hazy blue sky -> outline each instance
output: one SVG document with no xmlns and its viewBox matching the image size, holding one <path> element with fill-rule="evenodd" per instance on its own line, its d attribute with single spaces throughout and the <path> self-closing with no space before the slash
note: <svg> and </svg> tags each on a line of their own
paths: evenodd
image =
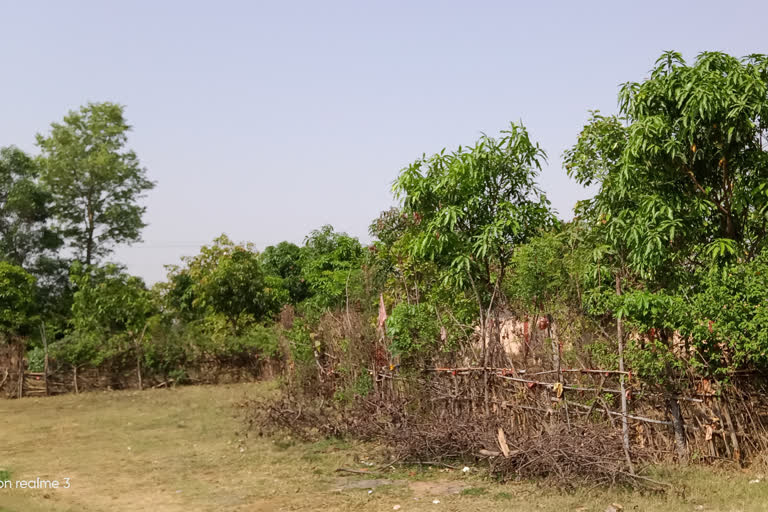
<svg viewBox="0 0 768 512">
<path fill-rule="evenodd" d="M 116 101 L 127 106 L 127 118 L 134 127 L 130 142 L 158 186 L 147 197 L 145 243 L 118 249 L 113 257 L 152 282 L 164 276 L 163 264 L 174 262 L 224 231 L 237 241 L 253 241 L 259 249 L 284 239 L 299 242 L 312 229 L 327 223 L 366 240 L 368 223 L 393 203 L 389 187 L 400 169 L 418 156 L 473 142 L 482 130 L 493 135 L 513 121 L 522 120 L 551 157 L 540 182 L 563 218 L 587 192 L 569 180 L 561 168 L 561 152 L 573 143 L 591 108 L 614 113 L 619 83 L 643 79 L 662 50 L 676 49 L 690 59 L 702 50 L 721 50 L 737 55 L 768 52 L 768 2 L 590 2 L 308 1 L 234 2 L 150 1 L 0 1 L 0 146 L 12 144 L 35 153 L 34 135 L 87 101 Z"/>
</svg>

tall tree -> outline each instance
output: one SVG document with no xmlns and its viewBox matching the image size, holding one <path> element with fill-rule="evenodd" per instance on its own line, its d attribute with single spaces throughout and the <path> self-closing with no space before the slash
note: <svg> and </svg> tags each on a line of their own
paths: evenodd
<svg viewBox="0 0 768 512">
<path fill-rule="evenodd" d="M 123 106 L 108 102 L 89 104 L 69 113 L 61 123 L 53 123 L 48 136 L 38 135 L 37 141 L 42 151 L 44 168 L 43 180 L 52 195 L 55 220 L 78 258 L 87 265 L 110 253 L 116 243 L 140 241 L 140 233 L 145 224 L 143 217 L 146 208 L 138 204 L 144 193 L 154 187 L 154 183 L 147 179 L 146 170 L 142 168 L 134 151 L 127 149 L 127 133 L 131 128 L 123 117 Z"/>
<path fill-rule="evenodd" d="M 0 148 L 0 260 L 4 260 L 23 267 L 32 272 L 41 265 L 40 258 L 49 257 L 61 246 L 61 240 L 48 225 L 50 210 L 50 196 L 39 183 L 39 167 L 34 159 L 15 146 Z"/>
<path fill-rule="evenodd" d="M 646 226 L 638 212 L 638 198 L 628 195 L 621 178 L 627 141 L 627 130 L 621 119 L 614 117 L 604 117 L 593 111 L 590 121 L 583 129 L 575 146 L 564 153 L 564 162 L 569 175 L 582 185 L 600 184 L 600 189 L 594 198 L 579 203 L 576 208 L 577 217 L 589 228 L 587 236 L 589 246 L 594 248 L 592 254 L 596 264 L 591 272 L 593 279 L 591 290 L 593 296 L 602 298 L 607 294 L 615 294 L 608 303 L 615 308 L 612 314 L 616 317 L 618 368 L 621 372 L 625 371 L 625 338 L 624 319 L 617 311 L 624 289 L 623 281 L 630 273 L 629 259 L 632 247 L 637 248 L 641 235 Z M 621 373 L 620 379 L 623 444 L 625 456 L 630 471 L 634 472 L 630 449 L 630 435 L 627 417 L 629 404 L 627 400 L 625 375 Z M 649 251 L 637 261 L 644 262 L 639 268 L 648 268 Z M 606 307 L 605 302 L 592 297 L 587 303 L 597 303 Z M 598 313 L 599 309 L 593 307 L 593 313 Z"/>
<path fill-rule="evenodd" d="M 67 315 L 71 295 L 68 272 L 69 263 L 58 253 L 64 241 L 51 224 L 51 196 L 40 182 L 40 167 L 37 161 L 17 147 L 0 148 L 0 260 L 22 267 L 36 278 L 36 305 L 46 322 L 52 322 L 51 327 L 63 327 L 63 318 Z"/>
<path fill-rule="evenodd" d="M 532 142 L 524 126 L 513 124 L 498 139 L 483 135 L 473 147 L 462 147 L 451 153 L 444 152 L 418 160 L 403 170 L 395 183 L 394 190 L 403 203 L 404 212 L 416 219 L 419 229 L 410 242 L 410 252 L 417 258 L 433 261 L 443 270 L 446 282 L 473 290 L 480 313 L 481 337 L 483 341 L 483 366 L 487 369 L 489 360 L 487 324 L 490 316 L 497 317 L 498 294 L 514 250 L 541 229 L 549 227 L 555 222 L 548 200 L 534 182 L 545 154 L 538 144 Z M 487 390 L 488 374 L 483 372 Z M 500 344 L 497 328 L 496 345 Z M 488 393 L 484 406 L 488 409 Z"/>
</svg>

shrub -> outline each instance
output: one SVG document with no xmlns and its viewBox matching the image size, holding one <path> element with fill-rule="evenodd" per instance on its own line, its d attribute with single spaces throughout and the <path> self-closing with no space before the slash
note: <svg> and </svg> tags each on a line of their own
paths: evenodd
<svg viewBox="0 0 768 512">
<path fill-rule="evenodd" d="M 426 355 L 436 348 L 440 335 L 440 326 L 435 308 L 431 304 L 425 303 L 414 304 L 400 303 L 393 310 L 386 323 L 388 335 L 393 339 L 390 348 L 393 354 L 406 358 Z"/>
</svg>

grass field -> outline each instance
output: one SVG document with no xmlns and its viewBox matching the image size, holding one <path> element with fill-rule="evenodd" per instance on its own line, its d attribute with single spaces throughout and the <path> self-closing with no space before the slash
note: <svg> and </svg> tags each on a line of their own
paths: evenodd
<svg viewBox="0 0 768 512">
<path fill-rule="evenodd" d="M 285 439 L 267 439 L 243 434 L 242 410 L 236 406 L 242 399 L 270 393 L 270 383 L 160 390 L 93 393 L 12 401 L 0 400 L 0 480 L 59 480 L 69 479 L 69 488 L 41 490 L 0 489 L 0 511 L 29 512 L 149 511 L 166 512 L 209 511 L 348 510 L 392 511 L 398 504 L 401 511 L 603 511 L 613 503 L 621 504 L 624 510 L 696 510 L 749 511 L 768 510 L 768 484 L 757 471 L 718 471 L 697 469 L 665 476 L 685 485 L 687 492 L 666 497 L 643 496 L 625 491 L 598 491 L 564 494 L 533 483 L 496 484 L 482 477 L 479 472 L 442 471 L 438 469 L 405 469 L 379 477 L 337 473 L 339 467 L 362 469 L 372 447 L 335 441 L 304 444 Z"/>
</svg>

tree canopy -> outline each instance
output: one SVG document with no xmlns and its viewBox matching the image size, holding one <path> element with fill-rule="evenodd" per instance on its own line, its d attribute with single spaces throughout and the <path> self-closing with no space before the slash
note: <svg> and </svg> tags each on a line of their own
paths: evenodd
<svg viewBox="0 0 768 512">
<path fill-rule="evenodd" d="M 402 201 L 405 214 L 413 216 L 419 227 L 409 247 L 414 256 L 438 262 L 446 269 L 446 278 L 466 284 L 475 279 L 487 286 L 492 285 L 494 272 L 503 277 L 509 260 L 516 247 L 525 242 L 535 233 L 552 225 L 555 220 L 548 201 L 534 181 L 546 156 L 538 144 L 532 142 L 524 126 L 513 124 L 498 139 L 483 135 L 473 147 L 461 147 L 450 153 L 443 151 L 428 158 L 421 158 L 403 170 L 394 185 L 395 194 Z"/>
<path fill-rule="evenodd" d="M 0 260 L 8 261 L 31 270 L 36 269 L 44 265 L 43 259 L 52 256 L 61 245 L 60 237 L 49 225 L 51 196 L 38 181 L 40 170 L 34 158 L 15 147 L 0 148 Z"/>
<path fill-rule="evenodd" d="M 134 152 L 126 148 L 128 132 L 131 128 L 125 120 L 122 106 L 108 102 L 89 104 L 69 113 L 61 123 L 52 123 L 48 136 L 38 135 L 37 141 L 42 151 L 43 181 L 52 197 L 52 212 L 57 225 L 78 258 L 88 266 L 109 254 L 115 244 L 139 241 L 142 228 L 146 225 L 142 218 L 146 208 L 137 203 L 144 193 L 154 187 L 154 183 L 147 179 L 146 174 Z"/>
<path fill-rule="evenodd" d="M 22 268 L 7 262 L 0 262 L 0 336 L 17 335 L 22 333 L 29 325 L 35 309 L 35 279 Z"/>
</svg>

